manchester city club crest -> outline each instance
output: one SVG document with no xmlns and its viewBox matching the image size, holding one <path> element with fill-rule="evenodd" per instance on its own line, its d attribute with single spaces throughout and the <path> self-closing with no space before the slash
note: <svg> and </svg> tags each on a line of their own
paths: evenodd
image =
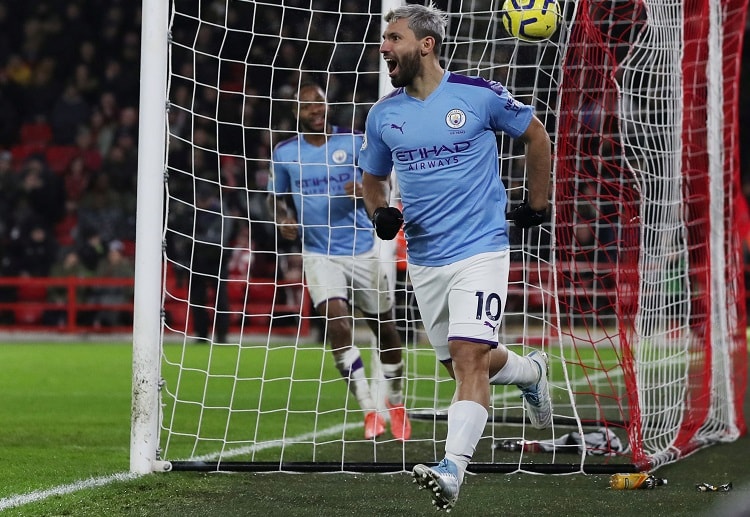
<svg viewBox="0 0 750 517">
<path fill-rule="evenodd" d="M 345 150 L 339 149 L 334 151 L 332 155 L 332 159 L 335 164 L 341 164 L 345 162 L 347 158 L 347 153 Z"/>
<path fill-rule="evenodd" d="M 453 129 L 457 129 L 463 127 L 466 121 L 466 115 L 462 110 L 458 109 L 452 109 L 447 113 L 446 118 L 446 123 L 449 127 Z"/>
</svg>

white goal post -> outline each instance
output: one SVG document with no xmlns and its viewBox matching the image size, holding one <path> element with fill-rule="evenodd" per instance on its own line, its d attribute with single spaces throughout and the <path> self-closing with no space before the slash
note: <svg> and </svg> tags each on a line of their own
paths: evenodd
<svg viewBox="0 0 750 517">
<path fill-rule="evenodd" d="M 168 54 L 167 32 L 169 9 L 169 3 L 155 0 L 144 0 L 142 9 L 141 62 L 137 199 L 137 245 L 135 264 L 133 343 L 133 378 L 130 456 L 130 471 L 138 473 L 146 473 L 158 469 L 156 458 L 159 441 L 159 393 L 162 327 L 162 251 L 163 229 L 160 223 L 163 217 L 166 136 L 164 130 L 166 125 Z"/>
<path fill-rule="evenodd" d="M 531 44 L 512 38 L 501 25 L 499 0 L 436 0 L 450 16 L 442 63 L 451 71 L 498 81 L 534 108 L 554 141 L 553 206 L 550 222 L 528 232 L 512 231 L 512 265 L 507 312 L 498 339 L 522 353 L 542 348 L 550 355 L 553 428 L 540 432 L 530 428 L 516 389 L 493 386 L 491 416 L 470 469 L 475 472 L 588 473 L 655 469 L 717 442 L 731 441 L 747 431 L 741 409 L 747 381 L 746 311 L 743 263 L 735 216 L 740 201 L 738 122 L 740 54 L 747 6 L 746 0 L 700 0 L 666 3 L 660 0 L 560 0 L 560 28 L 550 40 Z M 391 87 L 378 51 L 385 13 L 401 0 L 143 0 L 130 470 L 136 473 L 173 470 L 399 472 L 441 458 L 453 383 L 435 361 L 409 288 L 408 271 L 389 248 L 382 253 L 384 265 L 395 272 L 396 317 L 404 341 L 406 405 L 414 426 L 412 439 L 403 443 L 386 434 L 376 440 L 362 439 L 362 413 L 351 399 L 325 345 L 326 326 L 312 310 L 299 269 L 300 244 L 282 241 L 263 206 L 272 146 L 296 132 L 289 100 L 307 78 L 324 87 L 335 123 L 361 131 L 367 110 Z M 525 166 L 519 142 L 498 134 L 500 171 L 512 205 L 523 199 Z M 355 341 L 368 359 L 375 354 L 361 314 L 354 312 Z M 378 383 L 376 367 L 369 380 Z"/>
</svg>

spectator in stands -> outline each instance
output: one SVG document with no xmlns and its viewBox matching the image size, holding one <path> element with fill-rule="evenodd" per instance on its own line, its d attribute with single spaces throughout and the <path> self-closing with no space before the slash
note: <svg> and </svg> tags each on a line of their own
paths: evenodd
<svg viewBox="0 0 750 517">
<path fill-rule="evenodd" d="M 111 188 L 108 175 L 100 172 L 92 177 L 90 187 L 81 199 L 79 207 L 79 227 L 83 232 L 95 229 L 105 243 L 120 238 L 121 232 L 125 224 L 125 216 L 122 197 L 121 193 Z"/>
<path fill-rule="evenodd" d="M 2 117 L 0 117 L 0 147 L 10 148 L 15 143 L 19 132 L 19 109 L 12 94 L 13 85 L 6 74 L 3 73 L 0 67 L 0 113 L 2 113 Z"/>
<path fill-rule="evenodd" d="M 0 151 L 0 276 L 13 276 L 11 259 L 8 249 L 10 245 L 10 236 L 13 225 L 12 218 L 15 211 L 18 184 L 12 169 L 12 157 L 9 151 Z M 15 301 L 17 291 L 12 287 L 0 286 L 0 303 Z M 6 324 L 12 322 L 13 318 L 12 311 L 0 310 L 0 323 Z"/>
<path fill-rule="evenodd" d="M 0 244 L 4 239 L 8 233 L 18 194 L 17 190 L 18 186 L 12 167 L 12 154 L 8 151 L 0 151 Z"/>
<path fill-rule="evenodd" d="M 301 253 L 287 253 L 279 258 L 285 284 L 289 286 L 285 290 L 285 303 L 299 308 L 303 302 L 303 278 L 304 274 L 303 265 L 303 258 Z"/>
<path fill-rule="evenodd" d="M 60 86 L 55 76 L 56 63 L 51 57 L 44 57 L 33 65 L 33 70 L 31 80 L 28 86 L 19 91 L 19 102 L 23 107 L 25 112 L 21 119 L 24 120 L 29 120 L 40 114 L 48 119 L 51 115 L 53 107 L 59 95 Z"/>
<path fill-rule="evenodd" d="M 137 174 L 137 155 L 135 151 L 129 152 L 119 145 L 113 145 L 110 149 L 108 154 L 102 162 L 101 173 L 107 176 L 112 187 L 119 194 L 123 215 L 122 225 L 119 230 L 118 238 L 132 241 L 135 237 L 136 186 Z"/>
<path fill-rule="evenodd" d="M 55 143 L 62 145 L 75 145 L 75 139 L 79 127 L 88 124 L 91 112 L 91 108 L 80 93 L 79 89 L 73 80 L 68 81 L 62 94 L 53 107 L 50 118 L 50 122 L 53 132 Z"/>
<path fill-rule="evenodd" d="M 232 219 L 223 216 L 225 209 L 220 202 L 218 192 L 210 185 L 203 183 L 196 188 L 195 231 L 193 241 L 192 260 L 190 269 L 191 273 L 190 305 L 193 317 L 193 328 L 199 342 L 212 341 L 222 343 L 227 343 L 229 327 L 229 306 L 227 285 L 229 260 L 229 244 L 232 238 Z M 214 308 L 214 324 L 210 335 L 209 312 L 207 307 Z M 213 292 L 213 299 L 208 298 L 209 289 Z"/>
<path fill-rule="evenodd" d="M 63 326 L 67 325 L 68 313 L 67 308 L 73 302 L 69 298 L 68 286 L 53 286 L 48 289 L 47 302 L 58 304 L 59 308 L 51 309 L 45 312 L 43 319 L 44 324 L 50 326 Z M 82 264 L 75 249 L 67 249 L 62 254 L 62 258 L 54 263 L 49 274 L 50 278 L 90 278 L 93 273 Z M 82 286 L 75 290 L 76 304 L 87 303 L 91 301 L 89 297 L 90 287 Z M 78 311 L 76 320 L 76 324 L 83 325 L 90 325 L 93 318 L 87 311 Z"/>
<path fill-rule="evenodd" d="M 23 39 L 21 43 L 21 50 L 23 58 L 30 62 L 36 61 L 43 55 L 45 39 L 47 35 L 47 31 L 44 25 L 42 17 L 43 13 L 36 12 L 34 16 L 30 17 L 23 22 Z M 43 8 L 47 6 L 37 6 Z"/>
<path fill-rule="evenodd" d="M 13 84 L 23 87 L 28 86 L 31 82 L 33 71 L 32 67 L 19 54 L 11 54 L 8 58 L 5 68 L 6 77 Z"/>
<path fill-rule="evenodd" d="M 12 47 L 12 42 L 17 39 L 17 35 L 14 30 L 17 25 L 17 20 L 11 14 L 9 7 L 6 3 L 0 3 L 0 63 L 4 63 L 10 54 Z"/>
<path fill-rule="evenodd" d="M 100 104 L 93 108 L 90 119 L 89 126 L 93 134 L 94 139 L 99 152 L 100 156 L 106 157 L 114 141 L 117 128 L 117 119 L 109 116 L 103 106 Z M 114 98 L 110 93 L 109 97 Z"/>
<path fill-rule="evenodd" d="M 96 97 L 100 88 L 99 81 L 97 77 L 93 73 L 88 65 L 80 62 L 75 68 L 73 83 L 81 95 L 83 99 L 89 106 L 97 100 Z"/>
<path fill-rule="evenodd" d="M 125 28 L 122 40 L 122 47 L 119 53 L 123 68 L 126 71 L 139 69 L 140 65 L 140 30 L 133 26 Z M 133 77 L 128 77 L 128 87 L 132 89 L 133 99 L 133 103 L 137 102 L 138 88 L 138 81 L 133 81 Z"/>
<path fill-rule="evenodd" d="M 132 278 L 134 274 L 133 260 L 123 254 L 124 247 L 122 242 L 117 239 L 108 244 L 108 250 L 104 260 L 100 262 L 94 275 L 104 279 L 111 278 Z M 133 290 L 131 286 L 108 285 L 105 283 L 93 289 L 91 298 L 94 303 L 105 304 L 125 304 L 131 302 L 133 298 Z M 130 316 L 131 311 L 121 310 L 101 309 L 96 313 L 94 325 L 100 325 L 105 327 L 125 325 L 132 323 Z"/>
<path fill-rule="evenodd" d="M 132 139 L 128 148 L 134 148 L 137 142 L 138 126 L 138 110 L 136 106 L 132 105 L 125 105 L 119 112 L 118 128 L 121 133 L 125 134 Z"/>
<path fill-rule="evenodd" d="M 118 58 L 113 56 L 107 59 L 102 80 L 102 86 L 104 90 L 114 92 L 119 102 L 125 105 L 137 106 L 138 101 L 138 79 L 139 75 L 133 70 L 124 70 L 121 62 Z"/>
<path fill-rule="evenodd" d="M 133 132 L 121 129 L 118 129 L 115 135 L 115 139 L 107 157 L 108 160 L 107 167 L 113 174 L 111 178 L 114 183 L 121 192 L 126 191 L 135 193 L 135 189 L 137 176 L 137 151 L 135 135 Z"/>
<path fill-rule="evenodd" d="M 81 40 L 79 47 L 79 53 L 78 62 L 89 66 L 91 70 L 98 70 L 100 66 L 100 63 L 97 46 L 92 39 L 85 38 Z M 99 89 L 101 92 L 101 85 L 99 85 Z"/>
<path fill-rule="evenodd" d="M 64 212 L 65 194 L 61 179 L 49 170 L 46 159 L 43 154 L 36 154 L 27 158 L 19 174 L 20 181 L 19 186 L 19 196 L 16 206 L 23 205 L 20 211 L 27 209 L 29 214 L 39 217 L 47 226 L 51 227 L 60 220 Z"/>
<path fill-rule="evenodd" d="M 57 241 L 61 248 L 66 249 L 75 245 L 78 230 L 77 226 L 78 222 L 78 200 L 67 199 L 65 203 L 65 212 L 60 222 L 56 224 L 54 230 Z"/>
<path fill-rule="evenodd" d="M 253 260 L 253 244 L 250 235 L 250 227 L 247 225 L 243 225 L 238 228 L 236 237 L 231 246 L 232 248 L 230 253 L 228 269 L 230 278 L 234 280 L 242 280 L 247 281 L 250 277 Z"/>
<path fill-rule="evenodd" d="M 86 125 L 79 125 L 75 135 L 75 151 L 76 155 L 82 157 L 87 168 L 91 170 L 100 170 L 102 162 L 102 157 L 98 149 L 94 136 L 90 127 Z"/>
<path fill-rule="evenodd" d="M 10 259 L 10 273 L 14 276 L 43 277 L 48 276 L 55 259 L 57 250 L 57 244 L 54 237 L 47 224 L 37 217 L 33 217 L 27 223 L 16 227 L 12 234 L 8 252 Z"/>
<path fill-rule="evenodd" d="M 92 37 L 93 32 L 85 14 L 86 6 L 81 2 L 65 2 L 63 20 L 64 28 L 61 32 L 63 38 L 70 40 L 70 48 L 69 52 L 74 56 L 77 49 L 80 57 L 79 62 L 88 65 L 92 64 L 86 61 L 80 53 L 81 45 L 79 42 L 91 40 L 87 39 Z M 76 36 L 71 38 L 71 34 Z"/>
<path fill-rule="evenodd" d="M 270 163 L 268 160 L 257 161 L 247 161 L 248 172 L 247 195 L 246 201 L 248 209 L 243 213 L 247 213 L 254 224 L 252 230 L 257 249 L 265 251 L 276 251 L 276 230 L 273 219 L 266 202 Z M 282 245 L 281 249 L 288 251 L 299 251 L 298 244 L 290 242 Z M 257 167 L 254 171 L 252 167 Z"/>
<path fill-rule="evenodd" d="M 78 227 L 78 238 L 75 246 L 76 252 L 82 265 L 87 269 L 92 272 L 96 271 L 100 262 L 106 254 L 106 249 L 105 242 L 96 228 L 84 227 Z"/>
<path fill-rule="evenodd" d="M 90 169 L 86 166 L 85 158 L 81 155 L 73 157 L 63 175 L 66 197 L 66 201 L 78 203 L 89 189 L 92 173 Z"/>
</svg>

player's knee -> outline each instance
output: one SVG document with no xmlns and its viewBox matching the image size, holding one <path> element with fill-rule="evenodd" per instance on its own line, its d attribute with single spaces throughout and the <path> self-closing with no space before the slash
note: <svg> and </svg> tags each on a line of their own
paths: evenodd
<svg viewBox="0 0 750 517">
<path fill-rule="evenodd" d="M 344 317 L 340 317 L 336 318 L 329 318 L 327 325 L 329 338 L 335 348 L 339 347 L 335 345 L 350 345 L 352 341 L 352 327 L 350 318 Z"/>
<path fill-rule="evenodd" d="M 393 321 L 380 322 L 378 326 L 378 334 L 380 337 L 381 349 L 387 350 L 396 349 L 400 349 L 402 345 L 400 336 L 397 327 Z"/>
<path fill-rule="evenodd" d="M 457 374 L 470 375 L 487 374 L 489 366 L 489 355 L 491 351 L 490 346 L 484 344 L 458 340 L 454 340 L 450 342 L 450 351 L 453 367 Z"/>
</svg>

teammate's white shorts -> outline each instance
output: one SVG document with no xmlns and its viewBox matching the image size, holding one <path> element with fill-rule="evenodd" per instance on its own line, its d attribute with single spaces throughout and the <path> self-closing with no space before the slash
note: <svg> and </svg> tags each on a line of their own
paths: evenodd
<svg viewBox="0 0 750 517">
<path fill-rule="evenodd" d="M 448 341 L 455 339 L 488 344 L 493 348 L 498 347 L 498 332 L 506 304 L 510 258 L 510 250 L 484 253 L 444 266 L 433 267 L 408 265 L 414 292 L 428 337 L 439 361 L 450 360 Z"/>
<path fill-rule="evenodd" d="M 374 315 L 381 314 L 392 309 L 394 302 L 388 278 L 381 263 L 379 254 L 376 247 L 370 251 L 356 256 L 331 256 L 322 254 L 303 252 L 303 265 L 307 287 L 314 306 L 331 299 L 344 299 L 364 313 Z"/>
</svg>

